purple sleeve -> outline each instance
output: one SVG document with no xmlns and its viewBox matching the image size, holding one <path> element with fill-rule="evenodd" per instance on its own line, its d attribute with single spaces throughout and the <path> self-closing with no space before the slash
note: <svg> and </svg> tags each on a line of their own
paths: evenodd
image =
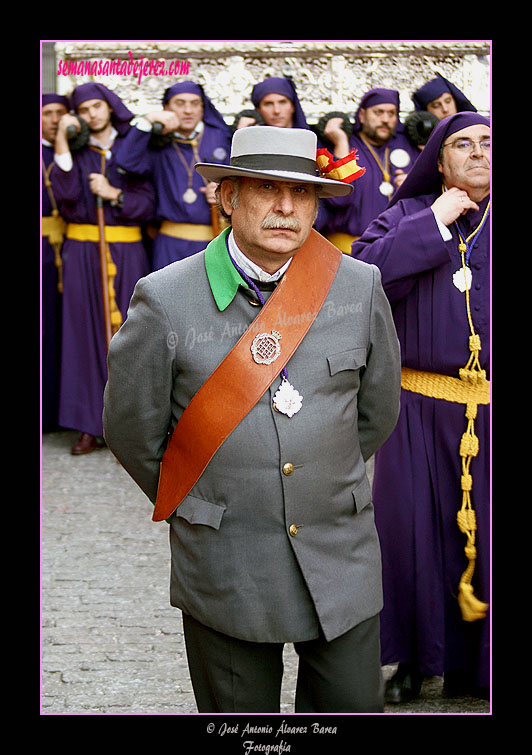
<svg viewBox="0 0 532 755">
<path fill-rule="evenodd" d="M 90 190 L 88 178 L 91 172 L 97 172 L 99 167 L 90 151 L 86 150 L 73 155 L 73 168 L 69 171 L 64 171 L 55 164 L 50 174 L 54 194 L 66 221 L 78 223 L 97 223 L 96 197 Z M 127 173 L 117 168 L 114 159 L 112 163 L 107 165 L 106 174 L 111 185 L 122 190 L 124 197 L 123 207 L 112 205 L 109 200 L 104 201 L 105 222 L 112 225 L 130 224 L 150 220 L 154 217 L 156 200 L 153 185 L 147 177 Z"/>
<path fill-rule="evenodd" d="M 127 171 L 138 175 L 145 176 L 151 175 L 153 172 L 154 151 L 147 148 L 151 137 L 151 132 L 144 132 L 135 127 L 131 127 L 124 139 L 120 140 L 120 147 L 116 156 L 116 163 L 123 169 Z"/>
<path fill-rule="evenodd" d="M 416 281 L 417 276 L 448 262 L 450 258 L 448 243 L 443 240 L 434 215 L 430 207 L 416 200 L 412 203 L 399 202 L 377 217 L 368 227 L 362 236 L 352 244 L 351 255 L 363 261 L 376 265 L 381 271 L 384 289 L 389 299 L 393 303 L 406 296 Z"/>
<path fill-rule="evenodd" d="M 63 202 L 74 203 L 80 200 L 82 196 L 81 177 L 80 167 L 74 162 L 72 169 L 69 171 L 63 171 L 56 163 L 52 168 L 50 174 L 50 178 L 55 199 L 59 203 Z"/>
<path fill-rule="evenodd" d="M 114 208 L 114 216 L 116 224 L 120 224 L 121 219 L 128 220 L 147 221 L 153 219 L 156 213 L 156 201 L 154 188 L 150 180 L 130 175 L 120 176 L 120 188 L 122 188 L 124 199 L 123 206 Z"/>
</svg>

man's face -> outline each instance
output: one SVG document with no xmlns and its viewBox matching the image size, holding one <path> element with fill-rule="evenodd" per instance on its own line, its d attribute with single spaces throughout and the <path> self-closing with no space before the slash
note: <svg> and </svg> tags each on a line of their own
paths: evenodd
<svg viewBox="0 0 532 755">
<path fill-rule="evenodd" d="M 456 104 L 453 96 L 448 91 L 427 104 L 427 111 L 435 116 L 440 120 L 450 115 L 458 113 L 457 112 Z"/>
<path fill-rule="evenodd" d="M 203 117 L 204 110 L 202 98 L 196 94 L 188 93 L 175 94 L 164 106 L 164 109 L 170 110 L 176 114 L 179 120 L 179 130 L 186 134 L 192 133 Z"/>
<path fill-rule="evenodd" d="M 378 145 L 387 143 L 394 135 L 398 117 L 396 105 L 383 103 L 375 106 L 361 109 L 359 113 L 360 121 L 362 125 L 362 131 L 368 138 L 372 142 Z"/>
<path fill-rule="evenodd" d="M 50 103 L 42 107 L 42 135 L 44 139 L 53 144 L 57 133 L 57 126 L 61 116 L 67 113 L 67 108 L 63 105 L 59 103 Z"/>
<path fill-rule="evenodd" d="M 111 120 L 112 109 L 105 100 L 99 99 L 94 99 L 81 102 L 77 109 L 77 114 L 87 122 L 91 133 L 98 133 L 105 130 L 110 124 Z"/>
<path fill-rule="evenodd" d="M 282 95 L 271 93 L 262 98 L 257 108 L 264 120 L 266 125 L 287 128 L 292 128 L 293 116 L 295 110 L 294 105 L 290 99 Z"/>
<path fill-rule="evenodd" d="M 461 130 L 448 137 L 444 142 L 443 149 L 438 164 L 438 169 L 442 174 L 446 188 L 456 187 L 465 191 L 471 196 L 471 192 L 488 194 L 490 186 L 490 128 L 482 124 L 477 124 Z M 484 148 L 478 143 L 483 142 Z"/>
<path fill-rule="evenodd" d="M 226 212 L 231 215 L 231 222 L 237 245 L 250 258 L 269 272 L 273 272 L 278 269 L 303 245 L 311 230 L 317 211 L 317 189 L 311 184 L 259 179 L 243 178 L 240 182 L 237 207 L 233 208 L 230 203 L 233 196 L 234 189 L 230 181 L 223 181 L 221 189 L 221 201 Z M 271 270 L 263 263 L 267 260 Z"/>
</svg>

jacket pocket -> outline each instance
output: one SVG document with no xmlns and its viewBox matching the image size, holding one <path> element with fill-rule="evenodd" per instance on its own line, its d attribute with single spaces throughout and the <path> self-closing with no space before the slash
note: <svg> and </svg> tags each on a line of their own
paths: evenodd
<svg viewBox="0 0 532 755">
<path fill-rule="evenodd" d="M 371 486 L 366 475 L 363 479 L 352 492 L 356 511 L 358 513 L 366 507 L 372 500 L 372 495 Z"/>
<path fill-rule="evenodd" d="M 366 365 L 366 347 L 361 347 L 334 354 L 328 357 L 327 358 L 330 374 L 332 376 L 344 370 L 356 370 Z"/>
<path fill-rule="evenodd" d="M 184 499 L 175 512 L 175 516 L 183 519 L 192 525 L 203 525 L 211 527 L 215 529 L 219 529 L 223 515 L 226 509 L 225 506 L 212 503 L 189 495 Z"/>
</svg>

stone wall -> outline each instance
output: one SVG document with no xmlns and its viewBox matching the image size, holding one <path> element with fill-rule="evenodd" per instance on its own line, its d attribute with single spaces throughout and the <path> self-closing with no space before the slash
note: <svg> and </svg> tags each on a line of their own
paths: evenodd
<svg viewBox="0 0 532 755">
<path fill-rule="evenodd" d="M 201 84 L 228 123 L 232 123 L 235 114 L 244 108 L 251 107 L 250 96 L 252 86 L 267 76 L 292 76 L 308 123 L 315 123 L 326 112 L 337 110 L 353 114 L 361 97 L 369 88 L 382 87 L 397 89 L 401 95 L 401 118 L 414 109 L 410 95 L 438 72 L 453 82 L 484 115 L 490 114 L 490 61 L 491 45 L 489 40 L 411 41 L 331 41 L 327 40 L 293 41 L 208 41 L 191 40 L 187 41 L 77 41 L 55 42 L 56 65 L 87 62 L 92 71 L 109 71 L 111 60 L 119 63 L 121 73 L 94 75 L 75 72 L 57 75 L 57 92 L 68 94 L 81 82 L 96 80 L 114 90 L 136 114 L 160 107 L 163 90 L 177 81 L 189 78 Z M 131 62 L 138 62 L 137 70 L 149 60 L 161 61 L 177 70 L 178 75 L 133 75 Z"/>
</svg>

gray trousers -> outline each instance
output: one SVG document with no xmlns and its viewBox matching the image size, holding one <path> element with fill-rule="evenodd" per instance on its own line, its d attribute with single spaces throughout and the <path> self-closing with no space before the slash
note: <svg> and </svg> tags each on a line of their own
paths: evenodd
<svg viewBox="0 0 532 755">
<path fill-rule="evenodd" d="M 184 633 L 189 670 L 199 713 L 279 713 L 283 666 L 282 658 L 284 643 L 258 643 L 241 640 L 225 635 L 203 625 L 188 615 L 183 614 Z M 295 713 L 383 713 L 383 682 L 380 663 L 379 617 L 375 615 L 329 643 L 322 636 L 314 640 L 293 644 L 299 660 L 295 705 Z"/>
</svg>

